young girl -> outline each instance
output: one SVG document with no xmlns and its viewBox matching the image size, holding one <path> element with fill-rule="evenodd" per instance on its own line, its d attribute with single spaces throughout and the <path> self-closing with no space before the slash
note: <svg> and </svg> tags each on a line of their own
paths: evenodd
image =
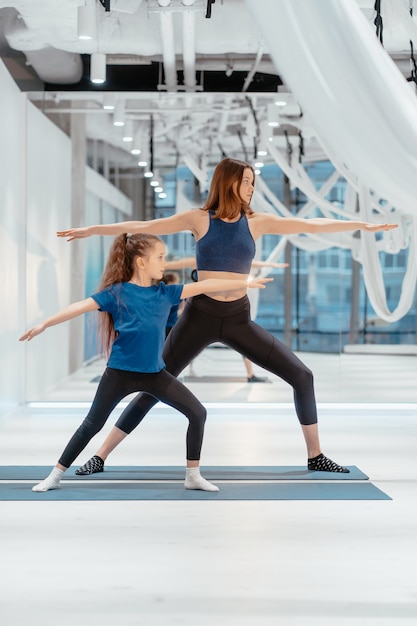
<svg viewBox="0 0 417 626">
<path fill-rule="evenodd" d="M 286 218 L 266 213 L 254 213 L 250 207 L 255 181 L 254 170 L 250 164 L 226 157 L 215 168 L 206 204 L 202 209 L 181 212 L 167 218 L 77 228 L 58 232 L 58 236 L 67 237 L 69 241 L 94 235 L 116 235 L 127 230 L 138 233 L 143 232 L 163 235 L 190 230 L 195 237 L 198 278 L 202 280 L 215 277 L 225 281 L 232 278 L 248 277 L 255 252 L 255 241 L 264 234 L 288 235 L 303 233 L 332 233 L 362 230 L 368 232 L 386 231 L 396 228 L 397 224 L 375 224 L 358 221 L 320 218 L 304 219 L 294 217 Z M 312 373 L 290 349 L 250 319 L 250 309 L 245 287 L 231 294 L 222 288 L 210 296 L 201 295 L 188 300 L 180 318 L 167 338 L 163 354 L 168 371 L 176 376 L 209 344 L 218 341 L 228 345 L 258 365 L 283 379 L 293 387 L 295 406 L 306 444 L 308 469 L 333 472 L 349 472 L 346 468 L 334 462 L 322 453 L 319 439 L 316 405 Z M 124 411 L 98 452 L 102 461 L 137 426 L 156 402 L 149 394 L 139 394 Z M 95 473 L 89 460 L 82 468 L 82 473 Z"/>
<path fill-rule="evenodd" d="M 98 319 L 104 348 L 110 355 L 91 407 L 88 414 L 67 445 L 55 467 L 47 478 L 33 487 L 32 491 L 41 492 L 59 488 L 62 476 L 95 434 L 101 430 L 110 414 L 123 397 L 137 391 L 143 391 L 183 413 L 189 420 L 186 441 L 187 463 L 185 485 L 186 489 L 199 489 L 207 491 L 218 491 L 217 487 L 200 476 L 199 462 L 206 416 L 206 409 L 189 390 L 166 370 L 162 354 L 166 323 L 171 307 L 186 298 L 204 293 L 216 292 L 220 289 L 239 290 L 246 286 L 246 278 L 225 281 L 212 279 L 185 285 L 166 285 L 162 282 L 157 286 L 152 284 L 153 280 L 161 281 L 165 267 L 165 245 L 158 237 L 148 234 L 121 234 L 114 242 L 101 280 L 100 291 L 87 299 L 74 303 L 27 331 L 20 337 L 20 341 L 30 340 L 47 328 L 93 310 L 100 310 L 104 314 Z M 270 278 L 250 282 L 251 287 L 263 288 Z"/>
</svg>

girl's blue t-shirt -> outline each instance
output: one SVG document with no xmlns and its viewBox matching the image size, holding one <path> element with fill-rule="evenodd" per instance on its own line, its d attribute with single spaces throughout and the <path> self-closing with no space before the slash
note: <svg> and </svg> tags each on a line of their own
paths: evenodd
<svg viewBox="0 0 417 626">
<path fill-rule="evenodd" d="M 161 282 L 158 286 L 142 287 L 132 283 L 125 282 L 115 284 L 91 296 L 97 302 L 100 311 L 110 313 L 114 322 L 114 326 L 117 336 L 113 344 L 107 366 L 113 368 L 128 371 L 150 373 L 160 372 L 165 366 L 162 355 L 167 320 L 172 306 L 180 303 L 183 285 L 167 285 Z"/>
</svg>

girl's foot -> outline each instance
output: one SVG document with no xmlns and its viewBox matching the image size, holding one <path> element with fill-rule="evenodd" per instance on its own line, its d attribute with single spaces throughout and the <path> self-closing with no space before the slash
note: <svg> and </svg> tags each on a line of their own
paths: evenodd
<svg viewBox="0 0 417 626">
<path fill-rule="evenodd" d="M 211 483 L 201 476 L 199 468 L 195 467 L 196 468 L 186 468 L 185 488 L 187 489 L 208 491 L 209 492 L 215 492 L 220 491 L 218 487 Z"/>
<path fill-rule="evenodd" d="M 45 492 L 49 490 L 56 489 L 60 489 L 60 482 L 63 475 L 64 471 L 54 467 L 49 476 L 39 483 L 32 488 L 32 492 Z"/>
</svg>

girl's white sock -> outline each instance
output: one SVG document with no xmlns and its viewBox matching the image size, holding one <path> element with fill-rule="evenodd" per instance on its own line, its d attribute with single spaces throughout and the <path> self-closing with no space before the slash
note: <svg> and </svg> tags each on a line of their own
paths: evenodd
<svg viewBox="0 0 417 626">
<path fill-rule="evenodd" d="M 56 489 L 60 489 L 60 482 L 63 475 L 64 471 L 54 467 L 51 472 L 44 480 L 37 484 L 32 488 L 32 491 L 37 492 L 45 492 L 49 490 Z"/>
<path fill-rule="evenodd" d="M 199 467 L 192 468 L 186 468 L 185 488 L 187 489 L 202 490 L 211 492 L 215 492 L 220 491 L 218 487 L 211 483 L 201 476 Z"/>
</svg>

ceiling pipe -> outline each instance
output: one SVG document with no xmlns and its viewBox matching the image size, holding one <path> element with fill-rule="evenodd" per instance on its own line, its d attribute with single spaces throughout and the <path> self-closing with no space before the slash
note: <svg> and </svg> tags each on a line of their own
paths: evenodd
<svg viewBox="0 0 417 626">
<path fill-rule="evenodd" d="M 185 9 L 183 12 L 183 36 L 182 40 L 183 46 L 184 80 L 184 84 L 186 91 L 195 91 L 196 83 L 196 61 L 195 38 L 195 11 Z M 195 0 L 183 0 L 183 4 L 185 7 L 194 5 Z"/>
<path fill-rule="evenodd" d="M 176 65 L 175 44 L 173 20 L 173 13 L 169 11 L 165 12 L 161 10 L 160 15 L 160 26 L 163 61 L 165 77 L 165 87 L 168 92 L 177 91 L 177 72 Z M 159 7 L 168 7 L 171 1 L 172 0 L 158 0 Z"/>
</svg>

